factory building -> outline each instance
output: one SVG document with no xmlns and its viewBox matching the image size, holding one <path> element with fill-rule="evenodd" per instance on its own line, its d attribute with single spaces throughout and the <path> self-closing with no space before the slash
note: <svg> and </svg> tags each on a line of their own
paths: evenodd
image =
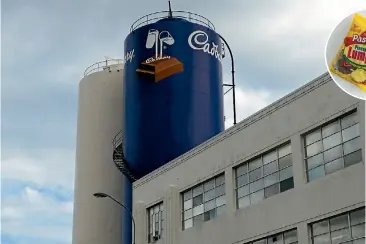
<svg viewBox="0 0 366 244">
<path fill-rule="evenodd" d="M 354 98 L 343 92 L 326 73 L 228 129 L 224 130 L 223 98 L 225 85 L 234 88 L 234 80 L 229 84 L 223 84 L 221 62 L 231 51 L 223 37 L 216 32 L 213 23 L 202 16 L 182 11 L 164 11 L 162 16 L 146 15 L 135 22 L 126 38 L 124 60 L 108 60 L 94 64 L 87 69 L 79 87 L 79 101 L 74 204 L 73 244 L 97 243 L 116 244 L 145 244 L 149 243 L 168 244 L 280 244 L 303 243 L 358 244 L 365 243 L 365 111 L 365 101 Z M 95 198 L 109 196 L 109 200 Z"/>
<path fill-rule="evenodd" d="M 195 243 L 199 244 L 292 243 L 347 243 L 360 244 L 365 242 L 365 101 L 356 99 L 343 92 L 326 73 L 223 132 L 135 182 L 133 186 L 134 212 L 136 224 L 136 243 L 157 243 L 172 244 Z"/>
</svg>

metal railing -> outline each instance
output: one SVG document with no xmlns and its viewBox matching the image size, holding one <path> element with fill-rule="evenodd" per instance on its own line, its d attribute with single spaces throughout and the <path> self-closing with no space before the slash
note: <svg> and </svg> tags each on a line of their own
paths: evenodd
<svg viewBox="0 0 366 244">
<path fill-rule="evenodd" d="M 109 68 L 116 65 L 123 64 L 123 59 L 106 59 L 105 61 L 101 61 L 93 64 L 86 68 L 86 69 L 84 72 L 84 76 L 86 76 L 92 73 L 97 72 L 108 69 Z"/>
<path fill-rule="evenodd" d="M 190 22 L 203 25 L 213 30 L 215 30 L 215 28 L 213 24 L 210 20 L 206 18 L 201 15 L 189 12 L 183 11 L 171 11 L 173 19 L 174 18 L 179 18 L 187 20 Z M 157 22 L 157 21 L 162 19 L 169 18 L 170 11 L 159 11 L 161 12 L 156 12 L 146 15 L 142 17 L 137 20 L 131 25 L 130 32 L 132 32 L 138 28 L 143 26 Z"/>
<path fill-rule="evenodd" d="M 115 164 L 115 165 L 121 173 L 125 175 L 131 182 L 134 182 L 136 179 L 130 170 L 128 163 L 125 158 L 123 151 L 123 144 L 122 129 L 113 139 L 112 143 L 113 145 L 113 160 Z"/>
<path fill-rule="evenodd" d="M 113 143 L 113 148 L 114 150 L 118 148 L 117 147 L 121 145 L 122 143 L 122 130 L 113 138 L 112 145 Z"/>
</svg>

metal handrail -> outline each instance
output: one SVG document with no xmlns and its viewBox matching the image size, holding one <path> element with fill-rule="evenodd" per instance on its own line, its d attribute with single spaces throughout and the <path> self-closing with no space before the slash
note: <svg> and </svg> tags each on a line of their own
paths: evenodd
<svg viewBox="0 0 366 244">
<path fill-rule="evenodd" d="M 117 149 L 118 146 L 122 144 L 122 130 L 113 138 L 112 145 L 113 143 L 113 148 L 114 150 Z"/>
<path fill-rule="evenodd" d="M 184 11 L 172 11 L 172 17 L 175 18 L 179 18 L 187 20 L 193 23 L 195 23 L 200 24 L 209 28 L 213 30 L 215 30 L 215 26 L 213 24 L 210 20 L 201 15 L 190 12 Z M 130 28 L 130 32 L 132 32 L 138 28 L 146 25 L 154 23 L 159 20 L 162 19 L 169 18 L 170 11 L 160 11 L 158 12 L 151 13 L 140 18 L 133 23 Z"/>
<path fill-rule="evenodd" d="M 106 59 L 106 60 L 95 63 L 86 68 L 84 72 L 84 76 L 86 76 L 92 73 L 101 71 L 106 69 L 109 67 L 116 65 L 123 64 L 123 59 Z"/>
</svg>

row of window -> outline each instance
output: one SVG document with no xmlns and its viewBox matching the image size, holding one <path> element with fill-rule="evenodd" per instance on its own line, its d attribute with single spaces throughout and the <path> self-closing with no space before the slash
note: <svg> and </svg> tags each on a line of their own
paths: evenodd
<svg viewBox="0 0 366 244">
<path fill-rule="evenodd" d="M 325 219 L 309 224 L 309 238 L 312 244 L 365 244 L 365 208 L 361 208 Z M 247 243 L 245 244 L 298 244 L 297 232 L 296 228 L 287 231 Z"/>
<path fill-rule="evenodd" d="M 304 135 L 304 147 L 307 178 L 309 182 L 354 164 L 362 161 L 359 124 L 357 121 L 355 111 L 323 125 Z M 236 203 L 237 208 L 243 208 L 290 189 L 294 188 L 292 153 L 291 144 L 287 143 L 277 147 L 234 168 L 235 174 L 235 181 Z M 225 188 L 225 178 L 223 173 L 189 189 L 182 193 L 182 226 L 183 230 L 197 225 L 203 222 L 208 221 L 220 215 L 224 212 L 226 207 Z M 160 239 L 162 224 L 157 223 L 163 220 L 161 214 L 160 219 L 156 217 L 149 222 L 149 240 L 155 236 Z"/>
<path fill-rule="evenodd" d="M 362 160 L 359 122 L 357 124 L 356 113 L 354 113 L 344 116 L 313 131 L 305 136 L 305 160 L 307 168 L 307 172 L 308 180 L 311 181 L 315 179 L 320 178 L 356 163 Z"/>
<path fill-rule="evenodd" d="M 315 222 L 309 224 L 309 238 L 312 244 L 365 244 L 365 208 L 360 208 Z M 297 229 L 292 229 L 253 241 L 245 244 L 298 244 Z M 154 215 L 162 216 L 162 203 L 149 209 L 149 220 L 151 220 Z M 156 239 L 152 235 L 150 227 L 149 238 L 149 244 L 153 241 L 161 238 L 162 232 L 156 233 Z M 163 222 L 162 217 L 160 217 L 161 224 L 153 221 L 153 225 L 157 225 L 156 230 L 162 231 L 162 224 Z"/>
</svg>

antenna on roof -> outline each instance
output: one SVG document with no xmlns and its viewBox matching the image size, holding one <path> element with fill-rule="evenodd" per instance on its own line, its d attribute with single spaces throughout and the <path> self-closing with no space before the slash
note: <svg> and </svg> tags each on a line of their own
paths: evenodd
<svg viewBox="0 0 366 244">
<path fill-rule="evenodd" d="M 171 7 L 171 3 L 172 2 L 168 1 L 169 7 L 169 18 L 172 18 L 172 12 Z"/>
</svg>

